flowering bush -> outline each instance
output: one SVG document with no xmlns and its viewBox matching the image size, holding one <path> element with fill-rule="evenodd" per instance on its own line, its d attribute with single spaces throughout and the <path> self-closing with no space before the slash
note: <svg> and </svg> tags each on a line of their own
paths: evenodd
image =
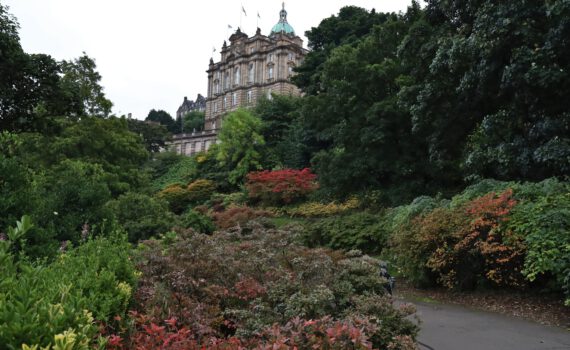
<svg viewBox="0 0 570 350">
<path fill-rule="evenodd" d="M 310 169 L 306 168 L 301 170 L 287 169 L 271 171 L 250 172 L 247 176 L 246 188 L 250 199 L 254 201 L 259 201 L 266 205 L 277 204 L 288 204 L 303 198 L 318 188 L 316 180 L 316 175 L 312 173 Z"/>
<path fill-rule="evenodd" d="M 169 348 L 200 349 L 286 349 L 295 348 L 365 349 L 378 348 L 409 349 L 417 330 L 417 326 L 404 318 L 413 311 L 409 307 L 395 308 L 382 289 L 385 281 L 379 274 L 379 260 L 353 253 L 349 256 L 337 251 L 307 248 L 296 244 L 298 233 L 267 228 L 255 222 L 250 222 L 242 227 L 215 233 L 211 236 L 180 232 L 174 242 L 166 247 L 162 241 L 147 241 L 140 253 L 140 264 L 143 274 L 135 299 L 137 312 L 133 331 L 114 334 L 115 349 L 130 348 L 147 349 L 156 348 L 168 340 Z"/>
</svg>

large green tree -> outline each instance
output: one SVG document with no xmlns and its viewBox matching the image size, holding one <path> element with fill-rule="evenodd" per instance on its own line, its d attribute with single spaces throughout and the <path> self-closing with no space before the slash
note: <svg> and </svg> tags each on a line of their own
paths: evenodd
<svg viewBox="0 0 570 350">
<path fill-rule="evenodd" d="M 101 77 L 97 71 L 94 60 L 84 54 L 75 60 L 58 62 L 48 55 L 42 54 L 27 54 L 22 50 L 18 33 L 19 26 L 15 18 L 8 13 L 6 7 L 0 4 L 0 129 L 14 131 L 32 131 L 53 132 L 54 122 L 55 117 L 63 116 L 72 119 L 87 115 L 93 115 L 107 117 L 111 111 L 112 103 L 105 97 L 100 81 Z"/>
<path fill-rule="evenodd" d="M 340 9 L 339 13 L 323 20 L 318 26 L 313 28 L 305 33 L 309 41 L 308 45 L 311 50 L 304 59 L 302 64 L 296 68 L 297 74 L 293 77 L 293 81 L 306 93 L 311 94 L 316 94 L 322 91 L 325 87 L 321 85 L 321 81 L 323 69 L 323 65 L 330 55 L 332 50 L 337 47 L 343 45 L 355 45 L 372 30 L 373 26 L 385 22 L 390 16 L 389 14 L 379 13 L 354 6 L 347 6 Z"/>
<path fill-rule="evenodd" d="M 188 133 L 195 131 L 201 131 L 204 129 L 205 121 L 205 112 L 197 111 L 192 111 L 183 116 L 183 128 L 179 131 Z M 180 120 L 181 119 L 177 118 L 177 125 L 180 125 Z"/>
<path fill-rule="evenodd" d="M 261 169 L 261 149 L 265 143 L 262 133 L 262 123 L 261 119 L 245 109 L 239 109 L 230 113 L 224 118 L 223 127 L 218 136 L 219 144 L 214 149 L 216 153 L 216 158 L 222 167 L 230 167 L 229 179 L 231 183 L 236 184 L 242 181 L 249 171 Z"/>
<path fill-rule="evenodd" d="M 528 179 L 535 180 L 567 174 L 570 169 L 570 120 L 567 108 L 566 97 L 570 91 L 568 44 L 570 4 L 566 1 L 528 1 L 522 0 L 507 2 L 479 1 L 428 1 L 424 17 L 416 24 L 403 43 L 402 57 L 410 67 L 406 79 L 407 84 L 401 95 L 401 104 L 412 113 L 414 136 L 428 141 L 429 157 L 434 167 L 442 173 L 468 177 L 492 177 L 504 179 Z"/>
<path fill-rule="evenodd" d="M 166 147 L 166 142 L 170 137 L 169 133 L 165 126 L 159 124 L 149 123 L 145 121 L 134 119 L 127 119 L 128 130 L 142 137 L 145 147 L 148 152 L 155 153 L 159 152 Z"/>
<path fill-rule="evenodd" d="M 387 21 L 373 28 L 372 32 L 355 45 L 344 45 L 334 49 L 323 66 L 321 77 L 322 93 L 306 98 L 303 113 L 307 115 L 306 121 L 310 128 L 318 131 L 317 138 L 329 142 L 329 146 L 318 152 L 313 160 L 323 186 L 337 194 L 345 194 L 372 189 L 382 189 L 386 192 L 392 192 L 390 200 L 401 201 L 426 190 L 426 180 L 430 179 L 426 171 L 425 154 L 421 139 L 411 138 L 411 122 L 409 113 L 398 104 L 398 93 L 401 86 L 400 78 L 405 71 L 397 55 L 398 48 L 410 25 L 401 15 L 392 15 Z"/>
<path fill-rule="evenodd" d="M 61 70 L 63 74 L 61 84 L 66 91 L 75 94 L 78 98 L 83 110 L 83 114 L 92 116 L 109 117 L 113 105 L 111 101 L 107 99 L 100 84 L 102 76 L 97 72 L 95 61 L 84 53 L 83 55 L 73 60 L 61 62 Z"/>
<path fill-rule="evenodd" d="M 299 169 L 311 166 L 310 165 L 311 150 L 316 148 L 312 130 L 304 128 L 301 111 L 302 99 L 298 97 L 283 95 L 273 95 L 272 99 L 262 97 L 258 102 L 253 112 L 260 117 L 263 123 L 262 132 L 266 145 L 263 159 L 264 167 L 269 168 L 294 168 Z"/>
<path fill-rule="evenodd" d="M 180 130 L 180 125 L 176 123 L 176 122 L 169 113 L 163 110 L 158 110 L 152 109 L 148 114 L 145 121 L 149 121 L 153 122 L 158 123 L 166 127 L 169 132 L 174 133 L 178 133 Z"/>
</svg>

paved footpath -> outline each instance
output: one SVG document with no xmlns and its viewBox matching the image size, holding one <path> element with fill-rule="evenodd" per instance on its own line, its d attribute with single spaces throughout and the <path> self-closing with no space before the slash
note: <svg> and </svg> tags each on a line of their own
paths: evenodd
<svg viewBox="0 0 570 350">
<path fill-rule="evenodd" d="M 570 350 L 570 331 L 561 328 L 546 326 L 531 322 L 494 313 L 473 310 L 458 306 L 434 303 L 414 302 L 417 308 L 417 314 L 421 321 L 421 329 L 418 339 L 421 350 L 537 350 L 547 349 L 552 350 L 559 349 Z"/>
</svg>

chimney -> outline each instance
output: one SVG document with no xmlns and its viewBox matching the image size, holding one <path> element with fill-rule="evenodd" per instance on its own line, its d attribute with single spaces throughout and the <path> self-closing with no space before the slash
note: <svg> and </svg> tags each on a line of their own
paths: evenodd
<svg viewBox="0 0 570 350">
<path fill-rule="evenodd" d="M 132 119 L 132 113 L 128 113 L 127 117 L 129 118 L 127 119 Z"/>
<path fill-rule="evenodd" d="M 188 101 L 187 100 L 187 96 L 184 97 L 184 102 Z"/>
</svg>

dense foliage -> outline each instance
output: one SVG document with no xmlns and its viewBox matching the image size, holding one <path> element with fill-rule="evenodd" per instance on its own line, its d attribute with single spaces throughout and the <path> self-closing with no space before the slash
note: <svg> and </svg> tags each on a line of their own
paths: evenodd
<svg viewBox="0 0 570 350">
<path fill-rule="evenodd" d="M 305 139 L 304 145 L 311 146 L 313 168 L 318 174 L 322 189 L 339 196 L 378 189 L 384 193 L 383 203 L 401 204 L 421 194 L 454 192 L 467 180 L 491 177 L 507 180 L 538 180 L 568 174 L 570 147 L 570 127 L 565 98 L 570 88 L 568 75 L 570 71 L 569 48 L 567 41 L 570 6 L 567 1 L 534 1 L 520 0 L 503 3 L 483 0 L 469 3 L 433 0 L 422 9 L 415 1 L 404 14 L 383 14 L 346 6 L 336 15 L 326 19 L 306 33 L 312 50 L 298 68 L 294 80 L 307 95 L 302 99 L 300 120 L 305 134 L 314 137 Z"/>
<path fill-rule="evenodd" d="M 300 348 L 330 346 L 337 349 L 358 344 L 361 349 L 379 348 L 412 349 L 416 326 L 404 318 L 411 311 L 405 306 L 395 309 L 384 295 L 383 285 L 385 281 L 379 274 L 378 260 L 354 252 L 350 255 L 323 249 L 311 250 L 295 243 L 295 232 L 272 230 L 251 222 L 248 227 L 217 233 L 212 236 L 182 233 L 171 245 L 158 241 L 146 241 L 139 265 L 143 275 L 136 297 L 138 308 L 136 316 L 137 327 L 117 343 L 125 347 L 138 346 L 147 349 L 167 339 L 172 339 L 174 348 L 198 349 L 201 345 L 210 348 L 256 348 L 260 346 L 291 346 L 296 343 Z"/>
<path fill-rule="evenodd" d="M 17 226 L 8 228 L 6 239 L 0 240 L 0 273 L 3 279 L 0 288 L 0 341 L 5 349 L 21 349 L 23 344 L 50 348 L 58 343 L 68 345 L 56 349 L 88 349 L 99 329 L 93 320 L 106 322 L 111 320 L 113 316 L 125 314 L 136 280 L 134 267 L 129 256 L 129 247 L 123 235 L 118 233 L 108 238 L 91 239 L 89 231 L 85 235 L 85 242 L 77 248 L 67 250 L 63 248 L 55 261 L 49 264 L 34 262 L 21 253 L 32 226 L 29 218 L 24 216 Z"/>
<path fill-rule="evenodd" d="M 230 166 L 229 177 L 229 181 L 234 184 L 242 182 L 249 171 L 261 169 L 261 156 L 260 149 L 265 143 L 263 136 L 261 134 L 262 123 L 260 118 L 243 109 L 239 109 L 229 114 L 224 121 L 224 126 L 218 135 L 219 141 L 218 147 L 214 147 L 217 160 L 223 165 Z"/>
<path fill-rule="evenodd" d="M 254 201 L 258 201 L 264 204 L 269 205 L 288 204 L 303 199 L 312 192 L 318 188 L 318 184 L 316 181 L 316 175 L 313 174 L 310 169 L 306 168 L 301 170 L 287 169 L 270 171 L 250 172 L 247 176 L 247 181 L 245 185 L 250 199 Z"/>
</svg>

